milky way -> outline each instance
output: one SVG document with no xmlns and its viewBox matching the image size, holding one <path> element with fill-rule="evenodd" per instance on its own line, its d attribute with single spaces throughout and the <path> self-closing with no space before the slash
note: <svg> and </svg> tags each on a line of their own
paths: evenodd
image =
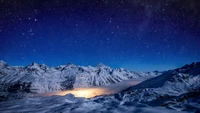
<svg viewBox="0 0 200 113">
<path fill-rule="evenodd" d="M 141 71 L 160 70 L 172 69 L 191 62 L 200 60 L 200 8 L 200 2 L 197 0 L 0 0 L 0 59 L 5 61 L 12 65 L 29 65 L 31 62 L 44 63 L 51 66 L 66 64 L 69 62 L 80 65 L 91 65 L 93 66 L 101 62 L 114 68 L 121 67 L 131 70 Z"/>
</svg>

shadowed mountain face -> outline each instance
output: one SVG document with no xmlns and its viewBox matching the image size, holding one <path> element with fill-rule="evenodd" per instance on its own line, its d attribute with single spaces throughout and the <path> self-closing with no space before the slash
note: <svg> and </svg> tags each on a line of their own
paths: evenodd
<svg viewBox="0 0 200 113">
<path fill-rule="evenodd" d="M 149 79 L 142 83 L 138 85 L 134 86 L 129 90 L 133 90 L 147 88 L 157 88 L 163 86 L 170 83 L 169 82 L 173 83 L 184 82 L 186 82 L 188 80 L 192 78 L 194 81 L 193 83 L 197 85 L 200 85 L 199 82 L 200 82 L 198 78 L 199 78 L 200 70 L 200 62 L 196 62 L 198 63 L 193 63 L 189 65 L 186 65 L 180 68 L 174 70 L 170 70 L 164 73 L 159 76 Z M 188 86 L 190 85 L 192 84 L 188 84 Z M 187 88 L 183 88 L 181 89 L 185 89 Z M 169 83 L 166 83 L 167 82 Z"/>
<path fill-rule="evenodd" d="M 79 66 L 71 64 L 64 65 L 56 67 L 49 67 L 43 64 L 41 64 L 33 63 L 25 67 L 19 66 L 8 66 L 4 61 L 0 61 L 0 84 L 1 88 L 0 90 L 0 94 L 3 99 L 2 100 L 9 98 L 13 99 L 17 98 L 21 98 L 25 95 L 31 95 L 37 93 L 43 93 L 48 92 L 68 90 L 76 88 L 86 88 L 96 86 L 103 86 L 113 84 L 115 84 L 124 80 L 136 79 L 142 77 L 153 77 L 161 74 L 161 72 L 156 72 L 158 71 L 153 72 L 143 73 L 141 72 L 139 73 L 131 71 L 128 71 L 122 68 L 115 69 L 111 69 L 111 68 L 101 63 L 95 67 L 87 66 L 88 67 L 83 66 Z"/>
</svg>

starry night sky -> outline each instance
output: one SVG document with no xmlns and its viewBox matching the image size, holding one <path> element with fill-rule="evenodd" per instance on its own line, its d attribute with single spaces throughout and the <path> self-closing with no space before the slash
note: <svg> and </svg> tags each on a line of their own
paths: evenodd
<svg viewBox="0 0 200 113">
<path fill-rule="evenodd" d="M 113 68 L 122 67 L 130 70 L 141 71 L 163 70 L 175 68 L 185 64 L 200 60 L 200 2 L 197 0 L 0 0 L 0 59 L 5 61 L 10 65 L 22 65 L 26 66 L 32 62 L 43 63 L 49 66 L 55 66 L 68 63 L 69 62 L 79 65 L 90 65 L 95 66 L 100 62 L 112 67 Z"/>
</svg>

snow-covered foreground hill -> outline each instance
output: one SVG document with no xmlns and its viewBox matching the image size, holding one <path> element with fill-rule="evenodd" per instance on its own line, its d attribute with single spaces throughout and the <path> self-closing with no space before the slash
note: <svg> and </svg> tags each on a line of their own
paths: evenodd
<svg viewBox="0 0 200 113">
<path fill-rule="evenodd" d="M 166 72 L 161 75 L 147 80 L 137 85 L 130 88 L 123 93 L 120 93 L 124 95 L 123 96 L 124 103 L 137 102 L 144 103 L 153 106 L 161 106 L 182 111 L 187 111 L 187 112 L 196 110 L 200 113 L 200 62 L 196 62 L 198 63 L 193 63 L 189 65 L 186 65 L 180 68 L 174 70 L 170 70 Z"/>
<path fill-rule="evenodd" d="M 133 103 L 129 105 L 122 105 L 121 100 L 117 99 L 119 97 L 108 97 L 106 96 L 100 100 L 94 100 L 82 98 L 77 98 L 70 94 L 69 94 L 65 96 L 57 96 L 45 97 L 29 98 L 18 100 L 14 100 L 0 103 L 0 112 L 5 113 L 177 113 L 177 111 L 172 110 L 161 107 L 154 107 L 148 106 L 144 104 L 138 103 Z"/>
<path fill-rule="evenodd" d="M 95 67 L 87 66 L 81 66 L 70 64 L 60 66 L 56 67 L 49 67 L 43 64 L 39 64 L 33 63 L 25 67 L 21 66 L 8 66 L 8 64 L 3 61 L 0 61 L 0 101 L 2 101 L 12 99 L 17 99 L 29 96 L 36 93 L 41 93 L 57 91 L 63 91 L 75 88 L 86 88 L 96 86 L 103 86 L 117 83 L 125 80 L 134 79 L 142 77 L 153 77 L 161 74 L 162 73 L 156 71 L 154 72 L 143 73 L 141 72 L 139 73 L 131 71 L 128 71 L 122 68 L 114 69 L 109 68 L 111 67 L 106 66 L 101 63 Z"/>
<path fill-rule="evenodd" d="M 131 87 L 127 89 L 120 93 L 116 94 L 98 96 L 93 98 L 85 99 L 87 98 L 77 98 L 70 94 L 63 96 L 38 97 L 25 98 L 23 99 L 0 102 L 0 112 L 9 113 L 16 112 L 14 113 L 23 112 L 34 112 L 32 113 L 38 112 L 45 113 L 43 112 L 50 113 L 61 113 L 59 112 L 68 113 L 119 113 L 123 112 L 130 113 L 141 113 L 145 112 L 150 113 L 176 113 L 193 112 L 197 113 L 200 112 L 200 62 L 192 63 L 193 64 L 183 66 L 183 67 L 165 72 L 162 74 L 153 78 L 151 78 L 137 85 Z"/>
</svg>

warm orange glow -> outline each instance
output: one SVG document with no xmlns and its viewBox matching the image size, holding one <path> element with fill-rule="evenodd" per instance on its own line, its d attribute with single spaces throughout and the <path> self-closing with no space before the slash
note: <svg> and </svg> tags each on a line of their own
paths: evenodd
<svg viewBox="0 0 200 113">
<path fill-rule="evenodd" d="M 106 91 L 106 89 L 101 88 L 97 87 L 95 88 L 77 88 L 73 90 L 63 91 L 56 92 L 52 92 L 41 94 L 43 96 L 47 96 L 58 95 L 63 96 L 70 93 L 74 95 L 76 97 L 80 97 L 91 98 L 99 95 L 112 94 L 108 91 Z"/>
<path fill-rule="evenodd" d="M 123 90 L 129 87 L 137 84 L 141 82 L 139 81 L 125 81 L 127 82 L 122 82 L 120 83 L 107 86 L 98 87 L 82 88 L 76 88 L 72 90 L 63 91 L 53 92 L 46 93 L 42 94 L 39 95 L 42 96 L 47 96 L 58 95 L 63 96 L 70 93 L 74 95 L 76 97 L 80 97 L 91 98 L 96 96 L 103 95 L 118 93 Z"/>
</svg>

